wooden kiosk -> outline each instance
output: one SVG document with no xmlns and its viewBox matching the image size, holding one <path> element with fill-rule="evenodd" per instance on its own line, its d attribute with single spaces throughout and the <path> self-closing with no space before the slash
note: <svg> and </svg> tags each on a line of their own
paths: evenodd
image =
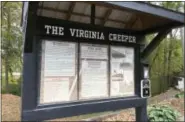
<svg viewBox="0 0 185 122">
<path fill-rule="evenodd" d="M 22 121 L 40 121 L 64 117 L 74 116 L 83 114 L 107 111 L 111 111 L 129 108 L 135 108 L 136 116 L 136 121 L 147 121 L 147 98 L 150 94 L 150 89 L 147 90 L 145 97 L 141 97 L 141 82 L 144 78 L 143 68 L 146 57 L 155 49 L 166 35 L 173 29 L 184 25 L 184 15 L 180 13 L 155 6 L 142 2 L 69 2 L 24 2 L 22 17 L 22 23 L 24 38 L 23 72 L 22 95 Z M 147 46 L 144 42 L 145 36 L 152 33 L 157 33 L 156 37 Z"/>
</svg>

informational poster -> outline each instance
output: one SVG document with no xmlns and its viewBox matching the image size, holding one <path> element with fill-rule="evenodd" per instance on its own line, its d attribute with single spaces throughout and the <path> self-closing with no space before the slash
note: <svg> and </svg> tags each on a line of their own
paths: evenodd
<svg viewBox="0 0 185 122">
<path fill-rule="evenodd" d="M 45 76 L 74 76 L 75 74 L 75 44 L 73 43 L 60 42 L 52 41 L 46 41 L 45 44 L 45 53 L 44 57 L 45 63 L 44 72 Z"/>
<path fill-rule="evenodd" d="M 132 48 L 120 47 L 112 46 L 111 49 L 111 96 L 115 96 L 134 95 L 134 49 Z"/>
<path fill-rule="evenodd" d="M 92 44 L 91 46 L 90 44 L 85 46 L 81 46 L 81 58 L 88 59 L 106 59 L 107 61 L 108 57 L 107 47 L 101 46 L 102 45 L 95 46 Z"/>
<path fill-rule="evenodd" d="M 110 97 L 115 96 L 129 96 L 134 95 L 134 49 L 126 47 L 111 46 L 110 51 L 110 65 L 108 60 L 108 46 L 95 44 L 80 44 L 80 62 L 78 62 L 77 55 L 77 47 L 76 43 L 70 42 L 55 41 L 51 41 L 43 40 L 42 43 L 41 66 L 41 71 L 40 94 L 40 104 L 49 104 L 59 102 L 72 101 L 88 99 L 92 99 L 105 98 L 109 97 L 109 90 L 110 92 Z M 81 65 L 80 66 L 79 72 L 77 72 L 77 64 Z M 109 77 L 108 66 L 110 66 L 111 71 Z M 110 82 L 108 81 L 110 76 Z"/>
<path fill-rule="evenodd" d="M 76 44 L 74 43 L 65 42 L 53 41 L 43 41 L 42 46 L 42 59 L 41 68 L 42 66 L 41 73 L 41 84 L 40 99 L 40 103 L 49 103 L 67 101 L 73 100 L 77 99 L 75 94 L 77 94 L 77 90 L 76 88 L 77 84 L 76 65 Z"/>
<path fill-rule="evenodd" d="M 44 87 L 43 102 L 55 102 L 68 101 L 69 99 L 69 80 L 67 77 L 66 79 L 58 78 L 58 80 L 50 78 L 45 78 L 45 79 L 44 83 L 45 81 L 44 85 L 43 83 Z"/>
<path fill-rule="evenodd" d="M 80 99 L 89 99 L 96 98 L 107 97 L 108 95 L 108 77 L 107 66 L 108 60 L 107 47 L 102 46 L 98 45 L 81 45 L 81 60 L 80 79 Z"/>
</svg>

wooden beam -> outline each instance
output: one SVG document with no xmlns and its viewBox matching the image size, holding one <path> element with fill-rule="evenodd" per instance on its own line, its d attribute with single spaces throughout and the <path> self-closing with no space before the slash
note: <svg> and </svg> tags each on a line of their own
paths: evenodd
<svg viewBox="0 0 185 122">
<path fill-rule="evenodd" d="M 44 9 L 49 11 L 60 12 L 67 14 L 68 14 L 68 10 L 59 10 L 54 8 L 46 7 L 39 7 L 39 9 Z M 71 12 L 71 14 L 78 16 L 87 17 L 91 17 L 88 15 L 84 14 L 75 12 Z M 118 23 L 122 23 L 126 24 L 126 22 L 118 20 L 112 19 L 107 19 L 107 21 L 110 21 Z M 104 20 L 104 18 L 102 17 L 96 17 L 96 19 Z"/>
<path fill-rule="evenodd" d="M 71 16 L 72 11 L 73 12 L 76 2 L 72 1 L 70 5 L 66 19 L 67 20 L 69 20 Z M 59 1 L 59 3 L 60 3 L 60 2 Z"/>
<path fill-rule="evenodd" d="M 153 53 L 152 52 L 160 43 L 167 35 L 171 30 L 171 28 L 164 30 L 158 33 L 158 34 L 147 46 L 142 52 L 141 55 L 142 59 L 144 59 L 145 60 L 147 56 L 148 58 L 149 54 Z"/>
<path fill-rule="evenodd" d="M 61 3 L 62 2 L 58 2 L 58 3 L 55 8 L 58 9 Z M 57 16 L 57 13 L 54 14 Z"/>
<path fill-rule="evenodd" d="M 24 118 L 25 114 L 25 111 L 32 110 L 37 107 L 37 103 L 34 101 L 37 101 L 37 95 L 36 97 L 37 91 L 38 90 L 32 90 L 34 89 L 32 88 L 37 89 L 35 82 L 32 82 L 32 80 L 37 81 L 35 76 L 37 75 L 35 74 L 36 68 L 36 62 L 34 61 L 35 57 L 35 44 L 34 42 L 36 41 L 34 37 L 36 33 L 36 29 L 37 13 L 37 9 L 39 4 L 38 0 L 36 3 L 36 1 L 34 2 L 28 2 L 27 14 L 26 25 L 25 23 L 26 30 L 24 33 L 23 38 L 24 36 L 24 42 L 23 61 L 23 79 L 22 86 L 21 108 L 21 121 L 25 121 L 28 120 Z M 31 76 L 30 74 L 31 72 Z"/>
<path fill-rule="evenodd" d="M 105 20 L 103 20 L 101 25 L 105 25 L 105 24 L 112 12 L 112 9 L 108 9 L 105 14 L 104 19 Z"/>
<path fill-rule="evenodd" d="M 95 23 L 95 4 L 91 4 L 91 11 L 90 24 L 94 25 Z"/>
<path fill-rule="evenodd" d="M 137 20 L 138 19 L 136 15 L 133 14 L 131 17 L 130 22 L 124 27 L 127 28 L 132 28 L 134 24 Z"/>
<path fill-rule="evenodd" d="M 44 2 L 41 2 L 41 7 L 45 6 L 44 5 Z M 42 14 L 42 11 L 40 11 L 40 14 Z"/>
<path fill-rule="evenodd" d="M 144 35 L 158 32 L 161 30 L 170 28 L 174 28 L 182 26 L 182 24 L 174 22 L 169 22 L 171 23 L 167 23 L 162 25 L 158 25 L 144 30 L 142 32 Z"/>
</svg>

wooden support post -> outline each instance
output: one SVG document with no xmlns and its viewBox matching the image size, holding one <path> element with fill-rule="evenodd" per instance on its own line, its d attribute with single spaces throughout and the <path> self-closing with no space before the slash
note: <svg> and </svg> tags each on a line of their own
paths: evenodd
<svg viewBox="0 0 185 122">
<path fill-rule="evenodd" d="M 136 110 L 136 122 L 147 122 L 148 121 L 147 112 L 147 99 L 145 99 L 145 103 L 146 102 L 143 106 L 139 107 L 136 107 L 135 112 Z"/>
<path fill-rule="evenodd" d="M 148 121 L 147 112 L 147 99 L 146 98 L 142 98 L 144 99 L 143 104 L 144 105 L 135 108 L 135 110 L 136 122 L 144 122 Z M 144 67 L 141 61 L 140 64 L 140 79 L 143 79 L 144 77 Z"/>
<path fill-rule="evenodd" d="M 91 15 L 90 24 L 95 25 L 95 5 L 93 3 L 91 6 Z"/>
<path fill-rule="evenodd" d="M 112 12 L 112 9 L 108 9 L 105 14 L 104 16 L 104 20 L 103 20 L 101 25 L 103 25 L 104 27 L 105 24 Z"/>
<path fill-rule="evenodd" d="M 72 1 L 74 2 L 71 2 L 68 12 L 66 19 L 66 20 L 70 20 L 71 14 L 73 12 L 76 2 Z"/>
<path fill-rule="evenodd" d="M 36 96 L 37 92 L 37 88 L 36 84 L 38 84 L 36 81 L 36 72 L 35 74 L 36 68 L 36 62 L 35 58 L 36 58 L 34 46 L 34 38 L 36 27 L 36 14 L 39 2 L 29 2 L 28 5 L 28 13 L 26 21 L 27 21 L 26 27 L 25 40 L 24 46 L 23 63 L 23 75 L 22 90 L 21 88 L 22 93 L 21 98 L 22 98 L 21 115 L 21 121 L 25 121 L 27 120 L 25 117 L 25 111 L 29 110 L 33 110 L 37 105 L 37 98 Z"/>
<path fill-rule="evenodd" d="M 143 51 L 141 55 L 142 60 L 143 59 L 147 59 L 146 58 L 150 53 L 151 55 L 151 53 L 160 43 L 167 35 L 171 30 L 172 29 L 168 29 L 164 30 L 158 33 L 158 34 L 147 46 Z"/>
</svg>

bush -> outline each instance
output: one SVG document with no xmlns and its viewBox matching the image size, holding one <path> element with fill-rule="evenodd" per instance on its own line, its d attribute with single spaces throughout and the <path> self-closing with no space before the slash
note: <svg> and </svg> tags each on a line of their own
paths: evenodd
<svg viewBox="0 0 185 122">
<path fill-rule="evenodd" d="M 179 113 L 168 106 L 157 106 L 155 105 L 151 107 L 148 107 L 148 115 L 149 121 L 163 121 L 161 122 L 166 121 L 177 121 L 175 120 L 179 117 Z"/>
<path fill-rule="evenodd" d="M 184 92 L 183 92 L 176 94 L 175 97 L 178 98 L 184 98 Z"/>
<path fill-rule="evenodd" d="M 2 94 L 11 94 L 19 96 L 21 96 L 21 85 L 20 87 L 21 83 L 19 83 L 23 80 L 20 78 L 18 79 L 11 79 L 10 83 L 9 81 L 9 86 L 8 90 L 4 87 L 6 86 L 2 87 L 2 92 L 1 90 Z"/>
<path fill-rule="evenodd" d="M 1 92 L 2 94 L 6 94 L 7 93 L 5 89 L 6 88 L 2 88 Z"/>
<path fill-rule="evenodd" d="M 17 84 L 11 84 L 10 87 L 9 93 L 14 95 L 21 96 L 21 87 Z"/>
</svg>

